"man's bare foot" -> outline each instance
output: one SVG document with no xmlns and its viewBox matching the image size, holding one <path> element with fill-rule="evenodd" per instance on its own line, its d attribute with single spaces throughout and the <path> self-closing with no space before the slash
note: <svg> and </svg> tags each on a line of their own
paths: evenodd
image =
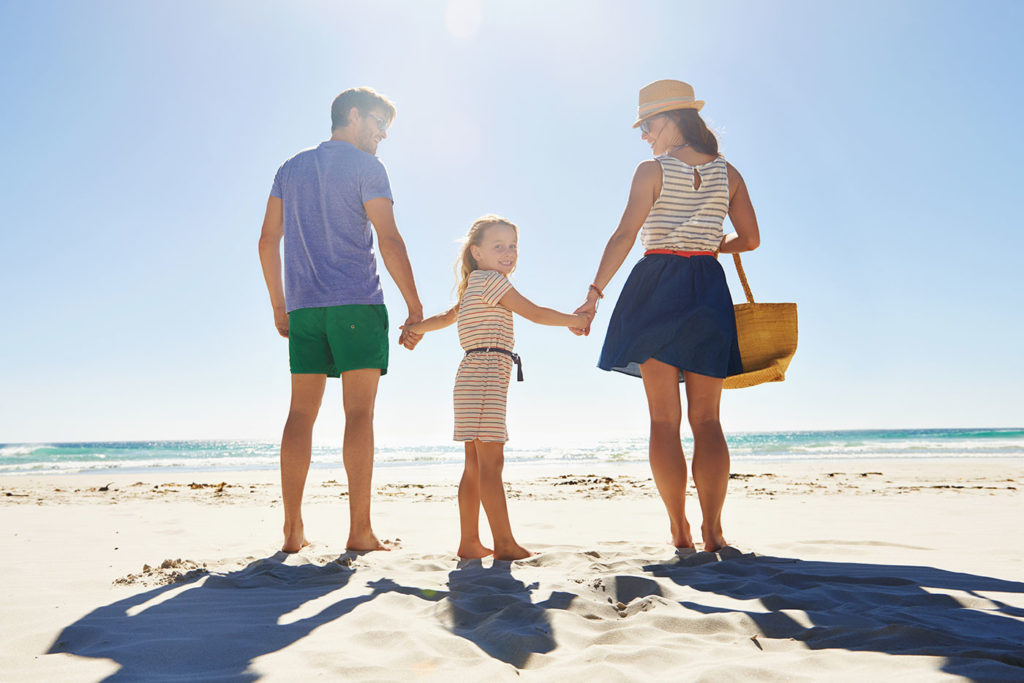
<svg viewBox="0 0 1024 683">
<path fill-rule="evenodd" d="M 511 561 L 523 559 L 531 556 L 532 552 L 514 543 L 505 547 L 500 547 L 496 544 L 494 552 L 494 559 L 497 560 Z"/>
<path fill-rule="evenodd" d="M 356 535 L 350 534 L 346 544 L 346 550 L 355 551 L 390 551 L 391 549 L 381 543 L 372 532 Z"/>
<path fill-rule="evenodd" d="M 284 553 L 295 553 L 299 551 L 310 544 L 304 535 L 303 527 L 301 525 L 290 533 L 288 529 L 285 529 L 285 539 L 281 549 Z"/>
<path fill-rule="evenodd" d="M 493 550 L 485 546 L 478 541 L 461 542 L 457 554 L 460 559 L 479 559 L 491 555 Z"/>
</svg>

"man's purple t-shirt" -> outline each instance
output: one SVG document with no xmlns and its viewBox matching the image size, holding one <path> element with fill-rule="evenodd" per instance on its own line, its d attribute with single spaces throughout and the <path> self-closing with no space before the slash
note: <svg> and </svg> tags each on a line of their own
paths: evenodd
<svg viewBox="0 0 1024 683">
<path fill-rule="evenodd" d="M 282 164 L 275 177 L 271 195 L 282 199 L 284 231 L 284 279 L 286 308 L 289 313 L 295 309 L 357 304 L 383 304 L 383 296 L 374 253 L 372 228 L 363 203 L 381 196 L 393 201 L 389 180 L 383 164 L 375 157 L 344 141 L 328 140 L 316 147 L 302 151 Z"/>
</svg>

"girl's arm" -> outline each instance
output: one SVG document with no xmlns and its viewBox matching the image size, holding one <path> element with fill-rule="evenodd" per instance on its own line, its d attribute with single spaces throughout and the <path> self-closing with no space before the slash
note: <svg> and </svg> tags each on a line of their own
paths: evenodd
<svg viewBox="0 0 1024 683">
<path fill-rule="evenodd" d="M 539 306 L 522 295 L 515 288 L 511 288 L 498 300 L 501 305 L 531 321 L 538 324 L 554 326 L 563 326 L 573 328 L 586 328 L 593 316 L 584 314 L 574 314 L 562 313 L 553 309 Z"/>
<path fill-rule="evenodd" d="M 743 178 L 732 165 L 728 164 L 729 191 L 730 195 L 729 218 L 736 232 L 723 236 L 719 249 L 719 253 L 736 253 L 754 250 L 760 245 L 759 230 L 755 213 Z"/>
<path fill-rule="evenodd" d="M 449 326 L 457 320 L 458 309 L 459 307 L 457 303 L 456 305 L 444 312 L 427 318 L 419 322 L 400 326 L 401 329 L 417 334 L 422 334 L 427 332 L 439 330 Z"/>
<path fill-rule="evenodd" d="M 648 215 L 660 191 L 662 172 L 660 162 L 652 159 L 639 164 L 635 172 L 626 206 L 617 228 L 607 243 L 592 284 L 602 292 L 623 263 L 635 243 L 636 237 Z M 591 318 L 595 315 L 599 293 L 592 287 L 588 290 L 586 302 L 577 309 L 578 313 L 589 313 Z"/>
</svg>

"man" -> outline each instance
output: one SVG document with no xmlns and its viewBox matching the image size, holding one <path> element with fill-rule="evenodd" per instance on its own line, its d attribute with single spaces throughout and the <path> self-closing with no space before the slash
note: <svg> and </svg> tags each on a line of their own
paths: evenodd
<svg viewBox="0 0 1024 683">
<path fill-rule="evenodd" d="M 377 270 L 371 226 L 376 230 L 381 258 L 408 306 L 407 325 L 422 320 L 422 311 L 405 245 L 395 223 L 391 190 L 386 170 L 374 155 L 396 113 L 393 103 L 368 87 L 343 91 L 331 105 L 332 134 L 329 140 L 295 155 L 278 169 L 268 203 L 259 243 L 260 258 L 278 332 L 288 338 L 291 376 L 291 404 L 281 443 L 281 476 L 285 520 L 283 552 L 296 552 L 307 544 L 301 512 L 302 495 L 311 457 L 312 432 L 328 376 L 341 377 L 345 418 L 343 460 L 349 484 L 350 526 L 347 550 L 384 550 L 370 524 L 370 493 L 374 450 L 373 413 L 379 378 L 388 370 L 388 320 Z M 403 332 L 399 342 L 411 349 L 421 336 Z M 280 247 L 284 238 L 284 281 Z"/>
</svg>

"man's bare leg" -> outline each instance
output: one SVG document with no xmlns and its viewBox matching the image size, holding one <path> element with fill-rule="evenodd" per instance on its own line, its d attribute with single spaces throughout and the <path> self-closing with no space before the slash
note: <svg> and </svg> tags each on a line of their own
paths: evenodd
<svg viewBox="0 0 1024 683">
<path fill-rule="evenodd" d="M 282 437 L 280 462 L 284 516 L 284 542 L 281 550 L 292 554 L 309 544 L 305 537 L 301 509 L 304 487 L 311 459 L 312 431 L 321 403 L 326 381 L 326 375 L 308 374 L 292 374 L 292 389 L 290 409 Z"/>
<path fill-rule="evenodd" d="M 343 448 L 343 459 L 348 481 L 350 512 L 350 533 L 345 547 L 349 550 L 389 550 L 379 542 L 372 530 L 370 519 L 371 486 L 374 452 L 373 416 L 377 388 L 380 377 L 380 369 L 359 369 L 342 373 L 343 402 L 345 414 L 345 428 Z"/>
</svg>

